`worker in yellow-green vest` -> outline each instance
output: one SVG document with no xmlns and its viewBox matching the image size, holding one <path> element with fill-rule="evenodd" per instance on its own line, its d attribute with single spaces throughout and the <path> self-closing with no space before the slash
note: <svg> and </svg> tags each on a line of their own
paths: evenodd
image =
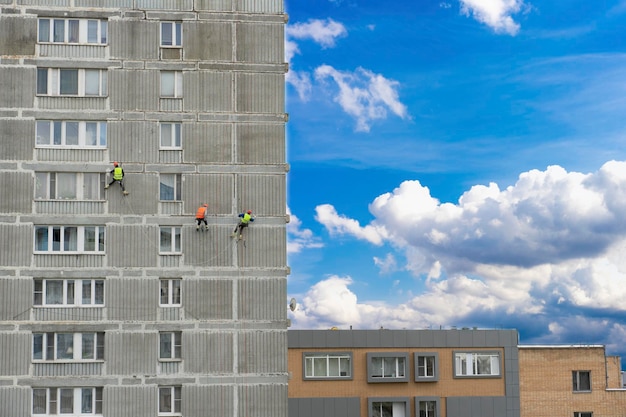
<svg viewBox="0 0 626 417">
<path fill-rule="evenodd" d="M 128 193 L 125 189 L 124 182 L 124 172 L 121 166 L 117 161 L 113 163 L 114 168 L 110 172 L 112 178 L 111 182 L 107 185 L 105 185 L 105 189 L 108 189 L 113 183 L 118 182 L 119 183 L 123 193 L 123 195 L 128 195 Z"/>
<path fill-rule="evenodd" d="M 248 227 L 249 223 L 254 221 L 255 220 L 252 216 L 252 212 L 251 210 L 247 210 L 247 211 L 238 215 L 240 219 L 239 223 L 235 229 L 232 236 L 235 237 L 239 232 L 239 239 L 242 239 L 243 237 L 242 233 L 244 228 Z"/>
</svg>

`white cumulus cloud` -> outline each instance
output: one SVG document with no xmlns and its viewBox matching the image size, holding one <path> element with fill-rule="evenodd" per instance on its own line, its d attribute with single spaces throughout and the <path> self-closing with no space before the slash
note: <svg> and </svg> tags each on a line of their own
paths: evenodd
<svg viewBox="0 0 626 417">
<path fill-rule="evenodd" d="M 523 0 L 460 0 L 461 8 L 461 12 L 467 16 L 472 16 L 480 22 L 485 24 L 493 29 L 496 33 L 506 33 L 510 35 L 516 35 L 520 29 L 520 25 L 514 21 L 512 15 L 521 11 L 524 4 Z"/>
<path fill-rule="evenodd" d="M 302 40 L 307 39 L 313 40 L 324 48 L 334 47 L 335 45 L 336 39 L 347 36 L 347 31 L 344 25 L 329 18 L 325 20 L 317 19 L 311 19 L 305 23 L 296 23 L 292 25 L 287 25 L 286 30 L 286 34 L 289 39 L 298 39 Z"/>
<path fill-rule="evenodd" d="M 287 225 L 287 253 L 300 253 L 303 249 L 316 248 L 320 248 L 324 246 L 319 237 L 315 236 L 310 229 L 302 228 L 302 222 L 296 215 L 292 214 L 288 206 L 287 208 L 287 212 L 290 216 L 290 221 Z"/>
</svg>

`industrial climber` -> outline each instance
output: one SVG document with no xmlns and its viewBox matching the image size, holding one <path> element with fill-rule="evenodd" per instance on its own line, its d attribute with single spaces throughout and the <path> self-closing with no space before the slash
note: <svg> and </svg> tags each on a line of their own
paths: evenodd
<svg viewBox="0 0 626 417">
<path fill-rule="evenodd" d="M 112 179 L 109 184 L 105 185 L 105 189 L 108 189 L 113 183 L 118 182 L 122 190 L 123 195 L 129 195 L 128 191 L 125 190 L 124 181 L 124 172 L 121 166 L 117 161 L 113 163 L 114 168 L 110 172 Z"/>
<path fill-rule="evenodd" d="M 201 225 L 203 221 L 204 223 L 204 228 L 201 230 L 208 230 L 208 224 L 206 219 L 206 215 L 208 204 L 204 203 L 197 209 L 196 216 L 196 220 L 197 224 L 196 229 L 197 231 L 201 229 Z"/>
<path fill-rule="evenodd" d="M 247 210 L 247 211 L 238 215 L 240 219 L 239 223 L 235 229 L 232 236 L 235 237 L 239 234 L 239 239 L 243 239 L 243 228 L 248 227 L 249 223 L 254 221 L 255 220 L 252 216 L 252 212 L 251 210 Z"/>
</svg>

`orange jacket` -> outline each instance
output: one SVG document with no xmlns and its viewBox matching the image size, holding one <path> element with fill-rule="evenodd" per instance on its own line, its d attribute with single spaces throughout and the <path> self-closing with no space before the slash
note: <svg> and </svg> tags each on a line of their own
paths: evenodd
<svg viewBox="0 0 626 417">
<path fill-rule="evenodd" d="M 207 207 L 206 207 L 203 206 L 199 207 L 196 213 L 196 219 L 204 219 L 206 215 L 206 213 Z"/>
</svg>

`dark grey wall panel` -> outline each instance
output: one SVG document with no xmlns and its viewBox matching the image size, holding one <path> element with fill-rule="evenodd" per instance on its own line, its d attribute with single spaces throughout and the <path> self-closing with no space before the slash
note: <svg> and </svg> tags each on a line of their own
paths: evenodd
<svg viewBox="0 0 626 417">
<path fill-rule="evenodd" d="M 37 38 L 37 20 L 35 16 L 24 16 L 0 15 L 0 55 L 25 56 L 31 56 L 35 54 L 35 45 Z"/>
<path fill-rule="evenodd" d="M 34 192 L 34 179 L 32 173 L 28 172 L 18 172 L 11 171 L 7 172 L 0 172 L 0 197 L 0 213 L 28 213 L 32 212 L 32 203 Z"/>
<path fill-rule="evenodd" d="M 15 119 L 9 120 L 0 120 L 0 160 L 31 160 L 33 157 L 33 150 L 35 142 L 35 124 L 33 120 Z"/>
<path fill-rule="evenodd" d="M 157 225 L 110 225 L 106 227 L 106 243 L 107 261 L 109 266 L 120 267 L 136 267 L 153 265 L 156 263 L 160 244 L 159 229 Z M 122 198 L 131 198 L 129 196 Z M 112 189 L 107 192 L 111 193 Z M 112 190 L 118 192 L 118 190 Z"/>
<path fill-rule="evenodd" d="M 159 300 L 159 284 L 158 279 L 142 279 L 136 278 L 122 279 L 107 279 L 106 286 L 106 301 L 107 315 L 110 320 L 121 320 L 125 321 L 136 320 L 141 320 L 150 321 L 156 319 Z"/>
<path fill-rule="evenodd" d="M 30 387 L 0 387 L 0 416 L 31 416 L 31 402 L 32 392 Z"/>
<path fill-rule="evenodd" d="M 184 202 L 185 213 L 189 215 L 194 215 L 201 203 L 205 202 L 209 205 L 207 213 L 207 217 L 214 215 L 223 215 L 232 213 L 232 200 L 234 184 L 234 176 L 231 174 L 219 174 L 183 174 L 182 198 Z"/>
<path fill-rule="evenodd" d="M 236 27 L 236 36 L 237 40 L 236 51 L 236 60 L 244 62 L 265 63 L 275 63 L 284 61 L 284 31 L 284 25 L 280 24 L 240 23 Z"/>
<path fill-rule="evenodd" d="M 285 320 L 287 312 L 285 305 L 285 300 L 287 299 L 286 288 L 286 279 L 273 279 L 243 279 L 238 281 L 238 318 L 246 320 Z"/>
<path fill-rule="evenodd" d="M 189 22 L 185 21 L 183 25 L 184 59 L 189 60 L 218 61 L 232 61 L 232 24 L 224 22 L 206 21 Z"/>
<path fill-rule="evenodd" d="M 109 24 L 110 38 L 110 56 L 114 59 L 138 60 L 151 59 L 158 59 L 159 55 L 159 24 L 157 21 L 129 20 L 111 20 Z M 159 83 L 154 86 L 158 87 Z"/>
<path fill-rule="evenodd" d="M 349 397 L 345 398 L 289 398 L 288 402 L 289 404 L 288 417 L 316 417 L 320 416 L 329 417 L 361 417 L 360 404 L 360 398 L 356 397 Z"/>
<path fill-rule="evenodd" d="M 107 370 L 109 375 L 130 375 L 137 374 L 141 376 L 148 375 L 155 375 L 158 358 L 158 343 L 159 341 L 157 332 L 147 333 L 138 331 L 133 333 L 107 332 L 106 336 L 105 353 L 105 358 L 107 365 Z"/>
<path fill-rule="evenodd" d="M 238 368 L 241 373 L 267 373 L 286 372 L 287 366 L 286 331 L 251 331 L 249 332 L 244 329 L 238 336 L 239 349 Z"/>
<path fill-rule="evenodd" d="M 5 376 L 27 375 L 29 373 L 31 358 L 31 335 L 26 333 L 0 333 L 0 375 Z"/>
<path fill-rule="evenodd" d="M 185 385 L 182 390 L 182 415 L 192 417 L 217 416 L 230 416 L 234 415 L 234 394 L 233 387 L 229 385 Z"/>
<path fill-rule="evenodd" d="M 118 417 L 155 417 L 158 413 L 158 388 L 155 386 L 105 386 L 103 396 L 103 414 Z"/>
<path fill-rule="evenodd" d="M 243 385 L 238 387 L 239 402 L 239 417 L 253 416 L 256 417 L 267 417 L 286 416 L 288 400 L 287 395 L 287 384 L 282 385 L 274 384 L 272 385 Z"/>
<path fill-rule="evenodd" d="M 285 110 L 284 98 L 285 92 L 284 74 L 252 73 L 242 73 L 236 75 L 236 111 L 246 113 L 266 113 L 283 114 Z"/>
<path fill-rule="evenodd" d="M 0 95 L 0 108 L 32 108 L 34 103 L 36 75 L 36 68 L 22 67 L 3 67 L 0 71 L 0 91 L 3 91 Z"/>
<path fill-rule="evenodd" d="M 184 111 L 217 112 L 227 112 L 233 110 L 232 87 L 232 75 L 228 72 L 206 71 L 188 71 L 183 73 L 184 107 Z"/>
<path fill-rule="evenodd" d="M 5 242 L 12 242 L 11 246 L 6 244 L 4 250 L 0 251 L 0 265 L 5 267 L 12 266 L 30 266 L 34 249 L 33 240 L 33 228 L 29 225 L 20 225 L 9 223 L 0 223 L 0 235 Z"/>
<path fill-rule="evenodd" d="M 184 332 L 182 343 L 182 355 L 185 366 L 185 371 L 190 373 L 205 374 L 229 374 L 233 373 L 233 337 L 231 333 L 217 332 Z"/>
<path fill-rule="evenodd" d="M 446 397 L 446 417 L 518 417 L 520 413 L 507 412 L 506 403 L 506 397 Z"/>
<path fill-rule="evenodd" d="M 183 157 L 185 162 L 192 163 L 228 163 L 232 161 L 232 125 L 224 123 L 189 123 L 183 125 Z"/>
<path fill-rule="evenodd" d="M 203 320 L 225 320 L 232 319 L 233 315 L 232 307 L 233 303 L 233 283 L 229 280 L 217 279 L 184 279 L 182 285 L 182 294 L 183 304 L 185 308 L 186 317 L 190 319 Z"/>
<path fill-rule="evenodd" d="M 286 155 L 285 146 L 285 129 L 283 124 L 240 124 L 236 126 L 237 162 L 251 164 L 280 164 L 285 162 Z"/>
<path fill-rule="evenodd" d="M 159 71 L 153 70 L 124 70 L 119 69 L 109 71 L 110 83 L 109 82 L 110 105 L 112 110 L 133 111 L 140 109 L 151 111 L 159 110 L 160 80 L 160 75 Z M 156 46 L 158 43 L 157 38 L 151 40 Z"/>
</svg>

